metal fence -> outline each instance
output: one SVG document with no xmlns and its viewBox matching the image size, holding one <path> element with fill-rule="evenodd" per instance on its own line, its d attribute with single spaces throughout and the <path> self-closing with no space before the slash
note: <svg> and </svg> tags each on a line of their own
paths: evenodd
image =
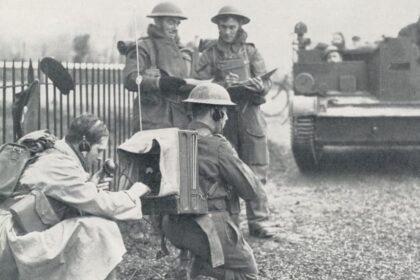
<svg viewBox="0 0 420 280">
<path fill-rule="evenodd" d="M 82 113 L 88 112 L 96 115 L 106 123 L 110 131 L 110 137 L 109 148 L 104 157 L 115 159 L 117 146 L 131 136 L 131 117 L 133 102 L 133 93 L 124 89 L 122 82 L 122 65 L 114 64 L 83 64 L 63 63 L 75 82 L 76 88 L 67 95 L 63 95 L 41 71 L 38 67 L 39 62 L 30 62 L 17 61 L 5 62 L 0 62 L 0 76 L 2 80 L 0 84 L 0 122 L 1 128 L 0 143 L 13 142 L 15 133 L 13 129 L 12 107 L 16 94 L 28 87 L 28 80 L 32 74 L 30 68 L 33 67 L 34 78 L 40 80 L 40 105 L 38 109 L 38 129 L 47 129 L 60 138 L 64 136 L 72 119 Z"/>
</svg>

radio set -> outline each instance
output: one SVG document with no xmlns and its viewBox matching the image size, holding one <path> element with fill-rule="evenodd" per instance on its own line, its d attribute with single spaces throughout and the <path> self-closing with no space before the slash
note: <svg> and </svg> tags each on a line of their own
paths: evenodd
<svg viewBox="0 0 420 280">
<path fill-rule="evenodd" d="M 204 214 L 208 212 L 207 201 L 206 196 L 200 188 L 198 182 L 197 143 L 197 132 L 175 128 L 169 128 L 165 129 L 160 129 L 140 131 L 134 135 L 128 140 L 118 147 L 119 167 L 120 176 L 119 183 L 120 189 L 128 189 L 134 182 L 142 182 L 151 188 L 152 192 L 141 198 L 143 214 Z"/>
</svg>

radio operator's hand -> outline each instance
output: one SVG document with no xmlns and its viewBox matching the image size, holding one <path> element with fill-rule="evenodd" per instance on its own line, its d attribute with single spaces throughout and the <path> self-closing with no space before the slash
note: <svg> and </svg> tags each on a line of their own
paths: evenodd
<svg viewBox="0 0 420 280">
<path fill-rule="evenodd" d="M 151 189 L 146 185 L 140 182 L 135 182 L 137 183 L 134 183 L 128 191 L 128 192 L 132 194 L 136 197 L 141 197 L 151 192 Z"/>
<path fill-rule="evenodd" d="M 103 176 L 101 175 L 103 175 L 103 171 L 101 170 L 97 170 L 99 171 L 95 172 L 89 180 L 91 182 L 95 184 L 96 185 L 98 185 L 100 182 Z"/>
<path fill-rule="evenodd" d="M 181 87 L 185 85 L 186 85 L 186 81 L 183 79 L 178 78 L 169 76 L 170 77 L 161 77 L 159 80 L 159 87 L 161 91 L 170 91 L 177 90 Z"/>
<path fill-rule="evenodd" d="M 139 75 L 136 77 L 136 84 L 139 85 L 140 85 L 143 79 L 143 76 Z"/>
<path fill-rule="evenodd" d="M 235 74 L 236 73 L 229 72 L 229 73 L 226 77 L 225 75 L 225 79 L 224 81 L 227 87 L 229 87 L 239 82 L 239 75 Z"/>
<path fill-rule="evenodd" d="M 253 77 L 255 78 L 250 78 L 247 82 L 246 88 L 250 89 L 251 90 L 259 93 L 264 91 L 265 89 L 265 87 L 263 81 L 260 77 Z"/>
</svg>

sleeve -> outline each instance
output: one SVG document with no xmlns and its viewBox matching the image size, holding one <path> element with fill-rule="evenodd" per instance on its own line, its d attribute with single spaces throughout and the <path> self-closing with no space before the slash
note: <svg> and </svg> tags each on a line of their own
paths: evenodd
<svg viewBox="0 0 420 280">
<path fill-rule="evenodd" d="M 264 60 L 261 55 L 259 51 L 252 45 L 248 45 L 248 50 L 250 62 L 251 73 L 253 77 L 259 76 L 264 74 L 267 72 Z M 265 96 L 269 91 L 271 89 L 272 83 L 271 79 L 266 79 L 268 80 L 263 80 L 264 86 L 264 91 L 261 93 Z"/>
<path fill-rule="evenodd" d="M 135 192 L 135 190 L 131 191 L 108 192 L 97 189 L 95 184 L 90 182 L 85 181 L 84 170 L 80 167 L 69 157 L 63 157 L 50 160 L 51 164 L 44 165 L 42 173 L 40 177 L 42 176 L 45 186 L 45 194 L 77 209 L 91 214 L 117 220 L 133 220 L 140 219 L 142 216 L 140 199 Z"/>
<path fill-rule="evenodd" d="M 239 196 L 245 200 L 251 200 L 257 197 L 257 192 L 260 183 L 250 168 L 241 160 L 239 158 L 236 153 L 226 140 L 218 147 L 219 167 L 222 178 L 226 181 L 226 183 L 232 186 Z"/>
<path fill-rule="evenodd" d="M 136 82 L 137 74 L 137 59 L 136 46 L 127 51 L 126 60 L 125 66 L 123 70 L 123 80 L 125 88 L 131 91 L 138 91 Z M 138 49 L 138 57 L 139 71 L 141 75 L 144 75 L 147 69 L 151 68 L 151 64 L 149 56 L 147 52 L 143 47 L 139 46 Z M 154 78 L 148 77 L 143 76 L 143 80 L 141 84 L 142 90 L 151 91 L 159 89 L 158 78 Z"/>
</svg>

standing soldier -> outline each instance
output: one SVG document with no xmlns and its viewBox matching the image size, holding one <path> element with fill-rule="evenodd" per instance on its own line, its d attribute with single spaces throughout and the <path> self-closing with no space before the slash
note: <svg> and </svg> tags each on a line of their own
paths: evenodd
<svg viewBox="0 0 420 280">
<path fill-rule="evenodd" d="M 186 64 L 185 57 L 181 50 L 178 34 L 178 27 L 182 20 L 187 19 L 179 7 L 172 3 L 168 2 L 157 4 L 148 16 L 154 19 L 154 24 L 149 24 L 147 32 L 148 36 L 138 39 L 138 50 L 136 50 L 136 44 L 132 43 L 125 46 L 123 42 L 119 42 L 119 48 L 120 52 L 126 55 L 126 63 L 123 73 L 125 87 L 129 90 L 137 92 L 138 88 L 136 81 L 140 82 L 141 96 L 142 125 L 143 129 L 153 129 L 171 127 L 185 128 L 189 122 L 185 105 L 181 101 L 187 97 L 188 92 L 183 92 L 181 89 L 186 83 L 184 79 L 188 77 L 188 65 Z M 134 125 L 134 132 L 140 130 L 138 100 L 135 99 L 133 113 Z M 138 71 L 137 66 L 143 79 L 138 79 Z"/>
<path fill-rule="evenodd" d="M 211 44 L 203 53 L 196 68 L 197 78 L 202 79 L 213 78 L 215 82 L 220 84 L 229 90 L 232 100 L 238 106 L 228 109 L 229 120 L 223 133 L 237 150 L 240 158 L 250 166 L 262 183 L 266 183 L 269 159 L 266 132 L 266 123 L 259 106 L 265 102 L 265 97 L 271 86 L 270 79 L 262 80 L 259 76 L 266 72 L 264 61 L 254 44 L 246 42 L 247 33 L 242 29 L 242 25 L 246 24 L 251 20 L 232 6 L 225 6 L 210 20 L 219 26 L 219 39 Z M 247 202 L 247 213 L 250 235 L 264 238 L 272 236 L 273 232 L 267 222 L 269 216 L 268 201 L 265 193 L 251 202 Z M 231 87 L 237 83 L 247 81 L 247 85 L 242 87 Z"/>
</svg>

